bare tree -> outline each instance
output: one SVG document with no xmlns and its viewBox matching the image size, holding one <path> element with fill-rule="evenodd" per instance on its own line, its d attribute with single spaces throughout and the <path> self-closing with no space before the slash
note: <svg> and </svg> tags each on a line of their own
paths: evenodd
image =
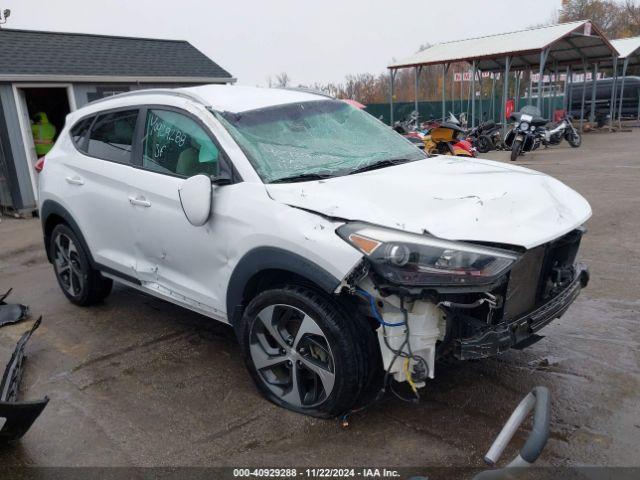
<svg viewBox="0 0 640 480">
<path fill-rule="evenodd" d="M 285 88 L 289 86 L 291 82 L 291 80 L 289 76 L 286 72 L 283 72 L 279 74 L 275 77 L 276 86 L 280 88 Z"/>
<path fill-rule="evenodd" d="M 561 8 L 559 12 L 559 21 L 564 22 L 579 20 L 590 19 L 610 38 L 618 38 L 636 35 L 640 34 L 640 7 L 636 0 L 627 0 L 623 3 L 612 0 L 563 0 Z"/>
</svg>

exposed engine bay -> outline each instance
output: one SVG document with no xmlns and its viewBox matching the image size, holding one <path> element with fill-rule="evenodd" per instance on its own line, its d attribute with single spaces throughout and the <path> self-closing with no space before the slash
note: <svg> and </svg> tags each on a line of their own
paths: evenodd
<svg viewBox="0 0 640 480">
<path fill-rule="evenodd" d="M 435 377 L 436 359 L 451 355 L 459 360 L 476 359 L 496 355 L 511 348 L 521 349 L 541 339 L 536 332 L 566 311 L 589 279 L 586 266 L 575 261 L 584 229 L 578 228 L 553 241 L 528 250 L 500 245 L 499 248 L 512 250 L 517 258 L 505 273 L 485 284 L 446 286 L 432 285 L 416 286 L 391 282 L 385 278 L 385 272 L 366 258 L 345 282 L 351 293 L 359 297 L 361 312 L 380 325 L 377 330 L 385 373 L 399 382 L 408 382 L 414 391 L 425 384 L 426 379 Z"/>
</svg>

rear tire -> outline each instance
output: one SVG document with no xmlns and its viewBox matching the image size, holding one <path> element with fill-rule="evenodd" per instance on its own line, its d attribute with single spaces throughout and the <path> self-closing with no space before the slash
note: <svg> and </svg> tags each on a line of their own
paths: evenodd
<svg viewBox="0 0 640 480">
<path fill-rule="evenodd" d="M 520 154 L 522 149 L 522 141 L 520 140 L 514 140 L 511 150 L 510 159 L 511 161 L 515 161 Z"/>
<path fill-rule="evenodd" d="M 246 365 L 257 387 L 266 398 L 277 405 L 302 414 L 325 418 L 339 415 L 352 409 L 377 382 L 382 373 L 375 361 L 379 356 L 372 355 L 371 347 L 376 339 L 372 328 L 359 318 L 355 318 L 329 296 L 306 287 L 290 285 L 263 291 L 251 300 L 243 315 L 237 330 Z"/>
<path fill-rule="evenodd" d="M 80 306 L 89 306 L 100 302 L 108 296 L 112 288 L 113 281 L 102 276 L 100 272 L 91 268 L 88 255 L 75 233 L 67 225 L 59 224 L 52 230 L 49 249 L 57 281 L 65 296 L 73 303 Z"/>
</svg>

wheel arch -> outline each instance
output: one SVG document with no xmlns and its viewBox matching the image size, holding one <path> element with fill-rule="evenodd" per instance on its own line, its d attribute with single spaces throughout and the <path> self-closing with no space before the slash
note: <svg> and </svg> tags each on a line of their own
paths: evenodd
<svg viewBox="0 0 640 480">
<path fill-rule="evenodd" d="M 49 248 L 51 239 L 51 234 L 54 228 L 60 224 L 64 224 L 71 228 L 76 235 L 88 257 L 92 268 L 96 268 L 95 262 L 92 256 L 85 239 L 79 226 L 70 213 L 59 203 L 52 200 L 46 200 L 40 209 L 40 216 L 42 224 L 43 234 L 46 254 L 49 262 L 52 262 L 51 253 Z"/>
<path fill-rule="evenodd" d="M 250 298 L 263 289 L 267 285 L 282 285 L 288 283 L 297 283 L 314 288 L 329 294 L 333 294 L 340 283 L 339 279 L 315 263 L 295 253 L 275 247 L 258 247 L 245 254 L 237 264 L 230 278 L 227 289 L 226 302 L 228 320 L 232 325 L 236 324 Z"/>
</svg>

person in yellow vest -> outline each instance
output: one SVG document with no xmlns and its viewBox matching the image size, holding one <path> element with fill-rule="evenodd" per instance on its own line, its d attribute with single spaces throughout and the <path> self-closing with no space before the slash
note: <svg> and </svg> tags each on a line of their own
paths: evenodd
<svg viewBox="0 0 640 480">
<path fill-rule="evenodd" d="M 45 156 L 51 149 L 54 143 L 54 138 L 56 134 L 56 127 L 50 123 L 45 112 L 39 112 L 34 117 L 34 122 L 32 125 L 32 133 L 35 145 L 37 157 Z"/>
</svg>

